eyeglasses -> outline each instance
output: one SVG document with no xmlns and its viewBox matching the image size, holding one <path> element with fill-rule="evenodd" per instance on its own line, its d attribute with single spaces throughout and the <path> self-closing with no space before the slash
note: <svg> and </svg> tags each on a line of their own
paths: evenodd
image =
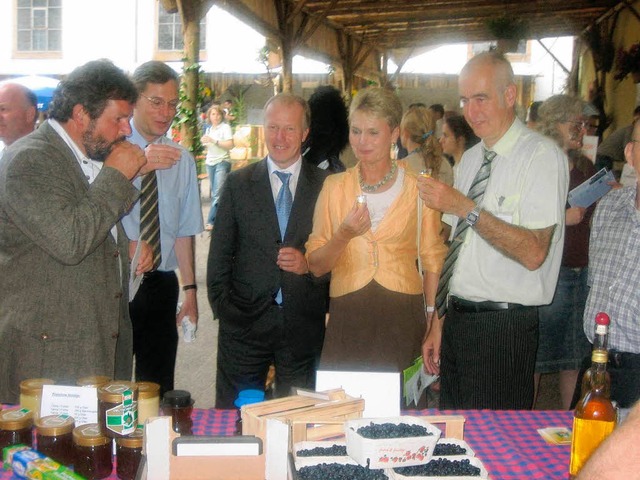
<svg viewBox="0 0 640 480">
<path fill-rule="evenodd" d="M 575 121 L 570 120 L 565 122 L 565 123 L 569 123 L 573 125 L 575 128 L 580 130 L 582 129 L 586 129 L 589 125 L 589 123 L 585 121 Z"/>
<path fill-rule="evenodd" d="M 143 94 L 139 94 L 148 101 L 149 101 L 151 105 L 154 109 L 159 110 L 167 106 L 172 110 L 176 110 L 179 104 L 179 100 L 175 100 L 167 102 L 163 99 L 156 97 L 148 97 Z"/>
</svg>

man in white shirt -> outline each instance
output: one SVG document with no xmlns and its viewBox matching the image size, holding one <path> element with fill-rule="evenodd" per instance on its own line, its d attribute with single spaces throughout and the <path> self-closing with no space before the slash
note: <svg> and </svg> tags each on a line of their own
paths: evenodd
<svg viewBox="0 0 640 480">
<path fill-rule="evenodd" d="M 459 88 L 465 118 L 482 141 L 463 155 L 453 189 L 432 178 L 419 180 L 420 196 L 427 206 L 442 211 L 452 228 L 450 252 L 457 249 L 457 256 L 449 264 L 445 261 L 438 292 L 443 300 L 423 344 L 423 354 L 427 371 L 442 375 L 441 408 L 528 409 L 533 401 L 533 375 L 538 333 L 538 306 L 552 301 L 561 259 L 564 231 L 564 210 L 568 187 L 567 158 L 553 142 L 527 129 L 515 116 L 516 88 L 510 63 L 496 52 L 486 52 L 471 59 L 460 73 Z M 486 166 L 488 170 L 481 192 L 477 197 L 479 173 Z"/>
</svg>

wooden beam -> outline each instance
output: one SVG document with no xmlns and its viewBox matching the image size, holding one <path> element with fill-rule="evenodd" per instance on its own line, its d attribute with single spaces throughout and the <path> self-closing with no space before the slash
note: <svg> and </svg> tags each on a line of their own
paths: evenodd
<svg viewBox="0 0 640 480">
<path fill-rule="evenodd" d="M 165 11 L 169 14 L 173 14 L 178 12 L 178 9 L 177 0 L 159 0 L 162 5 Z"/>
</svg>

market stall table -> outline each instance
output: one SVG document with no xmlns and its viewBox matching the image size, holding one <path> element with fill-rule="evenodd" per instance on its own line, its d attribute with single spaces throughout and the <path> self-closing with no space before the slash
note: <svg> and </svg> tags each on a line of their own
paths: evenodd
<svg viewBox="0 0 640 480">
<path fill-rule="evenodd" d="M 548 445 L 538 433 L 538 429 L 548 427 L 572 427 L 572 412 L 564 411 L 503 411 L 477 410 L 455 411 L 421 410 L 404 412 L 410 415 L 431 415 L 452 414 L 465 416 L 464 438 L 485 466 L 492 480 L 566 479 L 569 465 L 570 445 Z M 193 414 L 194 426 L 193 430 L 195 435 L 234 435 L 237 412 L 230 410 L 214 410 L 194 409 Z M 0 470 L 0 480 L 8 480 L 14 478 L 11 472 Z M 117 479 L 115 472 L 108 479 Z"/>
</svg>

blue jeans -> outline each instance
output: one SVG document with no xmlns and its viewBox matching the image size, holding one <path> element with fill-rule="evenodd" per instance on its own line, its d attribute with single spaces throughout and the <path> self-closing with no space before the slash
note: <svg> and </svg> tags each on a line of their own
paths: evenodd
<svg viewBox="0 0 640 480">
<path fill-rule="evenodd" d="M 231 166 L 230 162 L 226 161 L 222 161 L 215 165 L 206 165 L 211 188 L 211 206 L 206 223 L 213 225 L 217 210 L 217 206 L 223 185 L 229 172 L 230 172 Z"/>
</svg>

